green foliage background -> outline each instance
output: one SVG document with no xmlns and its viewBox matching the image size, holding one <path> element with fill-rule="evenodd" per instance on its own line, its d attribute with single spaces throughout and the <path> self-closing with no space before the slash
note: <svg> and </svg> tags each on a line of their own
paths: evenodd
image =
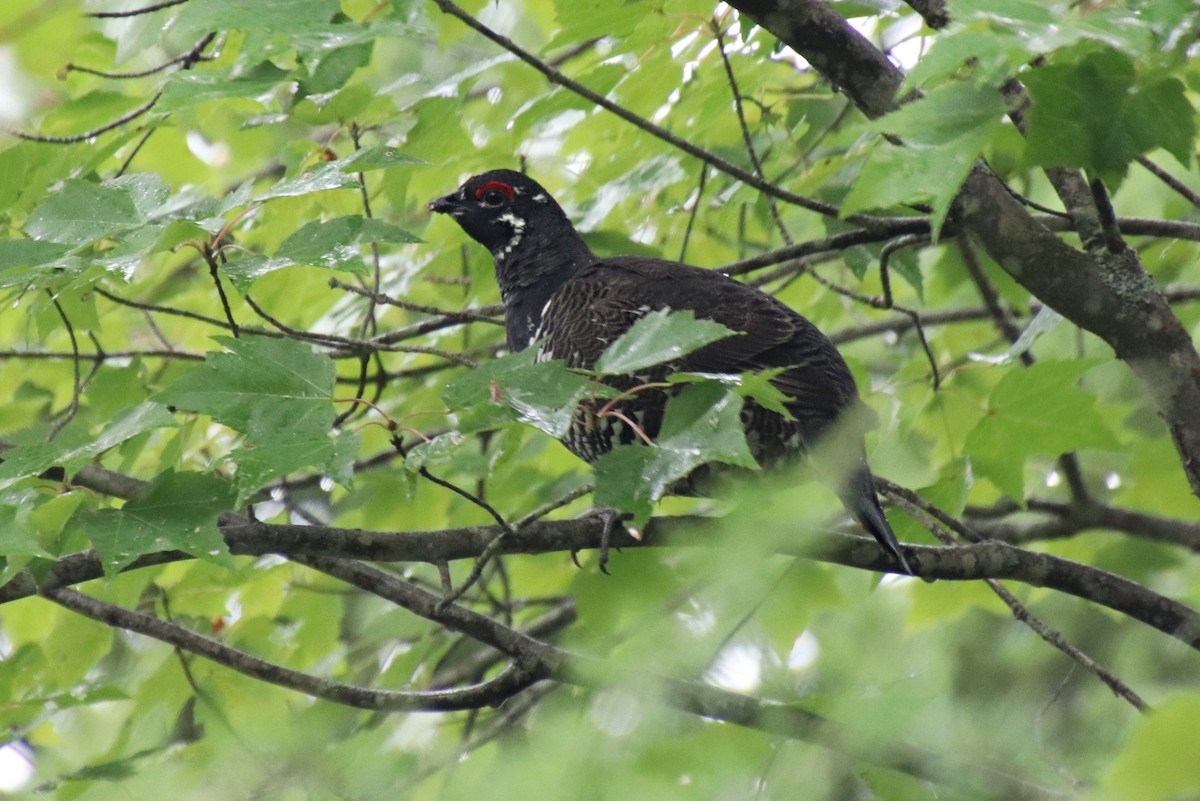
<svg viewBox="0 0 1200 801">
<path fill-rule="evenodd" d="M 1144 154 L 1196 193 L 1197 14 L 1189 0 L 1091 4 L 951 2 L 951 25 L 934 33 L 904 4 L 839 2 L 834 8 L 902 58 L 924 98 L 873 122 L 766 32 L 703 0 L 464 2 L 468 12 L 610 100 L 745 169 L 753 169 L 712 22 L 723 34 L 749 136 L 771 182 L 837 207 L 842 219 L 777 202 L 555 85 L 429 2 L 200 0 L 130 18 L 90 19 L 86 13 L 137 8 L 136 1 L 9 0 L 0 10 L 9 128 L 68 140 L 157 102 L 129 121 L 75 142 L 0 138 L 0 546 L 3 580 L 44 576 L 62 556 L 93 548 L 108 574 L 79 588 L 107 602 L 156 614 L 264 659 L 326 678 L 383 689 L 426 690 L 478 651 L 461 635 L 279 556 L 230 556 L 216 526 L 217 515 L 257 500 L 259 518 L 403 532 L 492 524 L 480 506 L 422 477 L 421 468 L 480 495 L 512 522 L 593 479 L 551 436 L 553 405 L 581 396 L 559 373 L 504 371 L 493 363 L 503 341 L 490 256 L 424 205 L 479 170 L 523 165 L 561 201 L 598 254 L 647 253 L 717 268 L 782 246 L 778 223 L 799 243 L 850 230 L 849 213 L 930 217 L 941 231 L 966 172 L 981 155 L 1016 192 L 1058 209 L 1042 166 L 1078 167 L 1106 181 L 1119 216 L 1193 223 L 1173 234 L 1129 238 L 1189 332 L 1199 325 L 1196 205 L 1136 162 Z M 541 683 L 493 710 L 382 714 L 309 698 L 32 597 L 0 606 L 0 725 L 29 755 L 36 772 L 22 791 L 72 799 L 640 798 L 1197 798 L 1198 655 L 1180 641 L 1098 605 L 1026 582 L 1008 586 L 1027 609 L 1130 686 L 1154 709 L 1145 716 L 1015 618 L 982 581 L 883 581 L 864 571 L 787 555 L 779 543 L 815 536 L 836 518 L 837 499 L 799 474 L 751 482 L 723 504 L 716 546 L 625 549 L 601 575 L 590 552 L 503 556 L 462 601 L 518 628 L 574 604 L 575 620 L 546 636 L 571 651 L 612 660 L 608 688 Z M 870 307 L 796 270 L 766 268 L 750 274 L 838 340 L 880 425 L 868 440 L 873 470 L 959 516 L 1036 502 L 1007 521 L 1029 547 L 1117 573 L 1193 608 L 1200 604 L 1198 508 L 1171 440 L 1143 387 L 1103 342 L 1048 314 L 982 253 L 979 280 L 954 235 L 888 250 L 894 301 L 923 314 L 940 386 L 906 316 Z M 654 675 L 704 681 L 821 714 L 839 726 L 835 747 L 665 708 Z M 1153 516 L 1184 534 L 1175 542 L 1103 524 L 1039 535 L 1036 503 L 1070 502 L 1059 454 L 1075 452 L 1093 500 Z M 804 266 L 863 297 L 881 295 L 881 241 L 823 250 Z M 1037 363 L 1025 367 L 982 307 L 981 280 L 1029 333 Z M 1019 72 L 1032 100 L 1025 137 L 1003 118 L 1002 81 Z M 94 465 L 147 482 L 132 501 L 71 479 Z M 135 74 L 186 54 L 213 31 L 202 61 L 140 77 L 111 77 L 77 68 Z M 488 402 L 485 377 L 528 392 L 533 411 Z M 404 578 L 441 592 L 437 568 L 417 563 L 394 566 Z M 902 541 L 936 543 L 914 517 L 891 513 Z M 123 572 L 141 556 L 167 549 L 196 558 Z M 466 308 L 493 320 L 429 323 Z M 409 458 L 393 449 L 386 419 L 396 421 Z M 711 510 L 668 498 L 658 511 Z M 472 570 L 467 559 L 450 565 L 456 585 Z M 213 254 L 227 310 L 202 254 Z M 567 518 L 589 507 L 585 497 L 554 515 Z M 372 302 L 356 286 L 405 302 Z"/>
</svg>

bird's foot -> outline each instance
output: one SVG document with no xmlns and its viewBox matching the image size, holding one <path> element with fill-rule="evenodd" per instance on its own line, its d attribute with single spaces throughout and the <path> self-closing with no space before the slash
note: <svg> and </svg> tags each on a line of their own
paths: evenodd
<svg viewBox="0 0 1200 801">
<path fill-rule="evenodd" d="M 599 548 L 599 568 L 605 575 L 610 575 L 607 566 L 611 544 L 611 539 L 614 527 L 631 516 L 610 507 L 595 507 L 584 514 L 580 517 L 598 517 L 603 523 Z M 577 567 L 581 567 L 578 558 L 578 550 L 571 550 L 571 558 Z M 630 533 L 637 539 L 641 539 L 637 533 Z"/>
</svg>

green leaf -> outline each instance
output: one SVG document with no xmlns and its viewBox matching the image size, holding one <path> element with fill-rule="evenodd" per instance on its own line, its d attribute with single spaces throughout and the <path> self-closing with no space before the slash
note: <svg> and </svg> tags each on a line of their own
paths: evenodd
<svg viewBox="0 0 1200 801">
<path fill-rule="evenodd" d="M 27 490 L 11 490 L 0 495 L 0 557 L 38 557 L 52 559 L 53 555 L 47 552 L 39 538 L 30 516 L 34 506 L 33 492 Z"/>
<path fill-rule="evenodd" d="M 364 172 L 382 169 L 390 169 L 395 167 L 427 164 L 428 162 L 400 151 L 393 146 L 373 145 L 362 148 L 350 156 L 338 162 L 342 171 L 347 172 Z"/>
<path fill-rule="evenodd" d="M 902 95 L 908 90 L 955 77 L 964 76 L 981 86 L 997 86 L 1013 73 L 1013 68 L 1027 60 L 1029 55 L 1020 38 L 1010 31 L 998 30 L 988 25 L 976 23 L 956 30 L 939 32 L 928 51 L 906 75 Z"/>
<path fill-rule="evenodd" d="M 534 347 L 492 361 L 447 385 L 443 393 L 443 399 L 449 409 L 459 415 L 460 421 L 478 419 L 480 409 L 493 412 L 482 416 L 481 427 L 491 427 L 501 422 L 516 420 L 532 425 L 555 437 L 561 437 L 569 427 L 579 401 L 598 388 L 591 379 L 566 369 L 561 361 L 535 362 L 536 354 Z"/>
<path fill-rule="evenodd" d="M 282 242 L 275 255 L 276 259 L 298 264 L 336 268 L 348 263 L 358 261 L 361 265 L 361 252 L 357 246 L 365 218 L 357 214 L 326 221 L 314 221 L 307 223 Z"/>
<path fill-rule="evenodd" d="M 87 244 L 103 236 L 115 234 L 139 223 L 141 219 L 134 202 L 128 191 L 79 179 L 68 179 L 61 190 L 53 194 L 32 212 L 25 228 L 26 232 L 38 239 L 72 245 Z"/>
<path fill-rule="evenodd" d="M 1151 713 L 1137 719 L 1129 742 L 1118 755 L 1103 783 L 1109 798 L 1136 798 L 1140 801 L 1164 801 L 1197 797 L 1200 793 L 1200 772 L 1196 768 L 1194 747 L 1196 724 L 1200 717 L 1200 695 L 1193 693 L 1179 693 L 1157 704 Z"/>
<path fill-rule="evenodd" d="M 230 352 L 210 354 L 205 364 L 191 370 L 156 396 L 159 401 L 187 410 L 210 415 L 213 419 L 247 435 L 247 444 L 230 456 L 238 466 L 238 499 L 241 503 L 272 478 L 309 466 L 328 468 L 335 456 L 330 430 L 334 416 L 332 401 L 334 367 L 331 360 L 314 352 L 308 343 L 262 337 L 244 336 L 240 338 L 217 338 Z"/>
<path fill-rule="evenodd" d="M 1132 159 L 1157 147 L 1165 148 L 1184 164 L 1190 163 L 1192 144 L 1196 136 L 1195 112 L 1186 97 L 1183 85 L 1175 77 L 1157 77 L 1143 84 L 1131 59 L 1124 53 L 1106 49 L 1092 52 L 1078 61 L 1049 65 L 1029 72 L 1023 79 L 1034 103 L 1027 114 L 1029 124 L 1024 160 L 1029 165 L 1058 165 L 1093 170 L 1112 183 L 1119 183 Z"/>
<path fill-rule="evenodd" d="M 646 314 L 637 321 L 602 353 L 596 364 L 596 371 L 612 375 L 627 375 L 652 366 L 674 361 L 712 342 L 739 334 L 714 321 L 696 318 L 691 310 L 676 311 L 664 309 Z"/>
<path fill-rule="evenodd" d="M 283 419 L 307 420 L 312 416 L 333 422 L 332 394 L 334 371 L 332 362 L 326 357 L 315 354 L 309 344 L 292 340 L 253 336 L 239 338 L 221 337 L 214 338 L 229 350 L 225 353 L 211 353 L 204 364 L 189 371 L 156 396 L 159 402 L 212 416 L 217 421 L 243 432 L 248 432 L 263 413 Z M 320 429 L 329 430 L 326 422 Z"/>
<path fill-rule="evenodd" d="M 406 469 L 414 472 L 418 471 L 423 467 L 449 461 L 467 439 L 460 432 L 452 431 L 437 436 L 410 449 L 406 455 L 404 463 Z"/>
<path fill-rule="evenodd" d="M 47 440 L 45 432 L 39 429 L 29 431 L 12 438 L 16 446 L 4 451 L 0 471 L 0 486 L 11 484 L 12 480 L 39 474 L 52 467 L 63 467 L 70 475 L 81 465 L 110 449 L 144 432 L 165 427 L 175 427 L 177 423 L 162 404 L 154 402 L 146 402 L 120 412 L 93 437 L 70 424 L 52 440 Z"/>
<path fill-rule="evenodd" d="M 311 266 L 348 272 L 358 275 L 370 275 L 370 268 L 363 258 L 361 247 L 365 242 L 413 244 L 421 239 L 390 223 L 357 215 L 348 215 L 325 221 L 314 221 L 307 223 L 284 240 L 272 257 L 254 256 L 236 259 L 222 266 L 222 272 L 244 293 L 261 277 L 277 270 L 293 266 Z"/>
<path fill-rule="evenodd" d="M 1177 78 L 1165 76 L 1143 86 L 1130 98 L 1126 122 L 1131 130 L 1131 135 L 1143 154 L 1160 146 L 1172 155 L 1183 165 L 1190 165 L 1197 132 L 1195 112 L 1187 97 L 1184 85 Z"/>
<path fill-rule="evenodd" d="M 275 254 L 276 258 L 285 259 L 297 264 L 333 267 L 357 260 L 361 262 L 361 255 L 356 246 L 364 242 L 391 243 L 413 243 L 422 242 L 419 238 L 390 223 L 357 215 L 350 215 L 326 221 L 315 221 L 307 223 L 283 242 Z"/>
<path fill-rule="evenodd" d="M 1095 362 L 1042 361 L 1027 367 L 1013 367 L 1001 379 L 989 396 L 987 412 L 967 436 L 966 445 L 977 473 L 988 478 L 1012 498 L 1024 498 L 1022 473 L 1025 459 L 1032 454 L 1053 456 L 1083 448 L 1116 449 L 1120 445 L 1095 405 L 1095 396 L 1076 386 L 1079 376 L 1095 366 Z"/>
<path fill-rule="evenodd" d="M 792 399 L 776 387 L 772 380 L 779 373 L 784 372 L 787 368 L 781 367 L 757 372 L 751 372 L 743 373 L 737 390 L 740 395 L 753 400 L 764 408 L 774 412 L 789 420 L 795 419 L 785 404 Z"/>
<path fill-rule="evenodd" d="M 964 137 L 973 142 L 989 138 L 1002 126 L 1006 105 L 999 91 L 989 86 L 976 86 L 962 82 L 954 82 L 934 89 L 918 100 L 905 104 L 895 111 L 871 123 L 872 129 L 897 135 L 907 144 L 938 146 L 952 145 Z"/>
<path fill-rule="evenodd" d="M 791 399 L 772 383 L 772 379 L 789 368 L 779 367 L 756 372 L 749 371 L 739 374 L 720 374 L 689 372 L 672 373 L 666 377 L 666 384 L 695 384 L 703 382 L 715 382 L 731 388 L 744 398 L 751 398 L 760 405 L 790 420 L 794 418 L 785 404 Z"/>
<path fill-rule="evenodd" d="M 327 432 L 318 432 L 301 421 L 277 418 L 266 421 L 247 437 L 247 442 L 227 457 L 236 465 L 236 506 L 241 507 L 250 501 L 261 488 L 275 479 L 309 467 L 316 467 L 330 474 L 334 472 L 331 466 L 335 456 L 334 441 Z"/>
<path fill-rule="evenodd" d="M 292 260 L 256 255 L 252 255 L 242 258 L 234 258 L 220 267 L 220 273 L 230 281 L 241 293 L 246 293 L 259 278 L 285 268 L 297 265 Z M 338 268 L 355 274 L 368 275 L 370 271 L 365 264 L 361 263 L 357 266 L 350 262 Z"/>
<path fill-rule="evenodd" d="M 1144 21 L 1149 9 L 1164 6 L 1169 2 L 1089 8 L 1085 13 L 1062 13 L 1061 8 L 1035 0 L 1010 0 L 1001 8 L 989 0 L 954 0 L 951 13 L 956 24 L 965 24 L 978 29 L 986 35 L 1012 37 L 1021 42 L 1025 57 L 1013 61 L 1013 66 L 1030 61 L 1032 56 L 1041 55 L 1078 43 L 1102 43 L 1112 48 L 1138 54 L 1153 52 L 1155 44 L 1150 28 Z"/>
<path fill-rule="evenodd" d="M 599 226 L 612 210 L 620 198 L 649 194 L 663 190 L 689 178 L 675 156 L 659 155 L 638 163 L 605 186 L 603 191 L 599 191 L 581 207 L 582 216 L 576 226 L 581 232 L 589 232 Z"/>
<path fill-rule="evenodd" d="M 325 30 L 340 9 L 339 0 L 272 0 L 268 3 L 247 3 L 242 0 L 190 0 L 175 18 L 175 25 L 183 30 L 200 32 L 235 29 L 243 31 L 260 31 L 278 35 Z"/>
<path fill-rule="evenodd" d="M 751 469 L 758 467 L 748 448 L 740 418 L 742 397 L 716 380 L 687 386 L 668 400 L 661 430 L 654 446 L 642 445 L 619 446 L 596 461 L 594 466 L 596 481 L 595 497 L 597 504 L 614 508 L 633 515 L 634 525 L 641 525 L 649 518 L 652 504 L 669 491 L 673 484 L 704 464 L 719 462 Z"/>
<path fill-rule="evenodd" d="M 715 461 L 752 469 L 758 467 L 747 446 L 740 416 L 743 400 L 739 394 L 718 382 L 708 382 L 689 386 L 668 400 L 658 440 L 658 450 L 663 454 L 659 465 L 670 468 L 666 472 L 684 475 L 695 465 Z"/>
<path fill-rule="evenodd" d="M 306 95 L 330 93 L 343 87 L 357 69 L 365 66 L 370 62 L 373 50 L 373 42 L 366 41 L 333 48 L 327 47 L 318 53 L 315 60 L 309 64 L 309 76 L 300 82 L 301 92 Z"/>
<path fill-rule="evenodd" d="M 119 190 L 128 194 L 140 219 L 149 220 L 160 210 L 170 197 L 170 190 L 161 176 L 153 173 L 133 173 L 119 176 L 104 182 L 103 187 Z"/>
<path fill-rule="evenodd" d="M 0 287 L 21 286 L 33 282 L 44 285 L 59 274 L 59 270 L 54 263 L 70 249 L 69 245 L 49 241 L 29 239 L 2 239 L 0 243 Z"/>
<path fill-rule="evenodd" d="M 612 37 L 619 39 L 633 32 L 638 25 L 646 25 L 648 21 L 627 2 L 594 3 L 577 0 L 555 0 L 555 18 L 558 25 L 558 33 L 551 47 L 561 47 L 595 38 Z"/>
<path fill-rule="evenodd" d="M 257 194 L 250 199 L 255 203 L 275 198 L 300 196 L 333 189 L 356 188 L 361 186 L 352 176 L 343 171 L 341 160 L 322 163 L 300 175 L 280 181 L 268 189 Z"/>
<path fill-rule="evenodd" d="M 633 516 L 631 522 L 634 527 L 644 524 L 652 514 L 652 503 L 656 500 L 645 477 L 652 470 L 651 466 L 655 458 L 654 449 L 643 445 L 620 445 L 594 461 L 595 488 L 593 496 L 597 506 L 611 508 Z"/>
<path fill-rule="evenodd" d="M 929 202 L 934 208 L 933 223 L 935 237 L 944 222 L 950 206 L 974 163 L 1003 127 L 1004 104 L 999 92 L 990 87 L 979 87 L 963 83 L 954 83 L 934 89 L 923 99 L 906 105 L 872 124 L 873 129 L 898 135 L 905 142 L 903 147 L 882 143 L 869 155 L 843 205 L 842 214 L 869 209 L 884 209 L 905 204 Z"/>
<path fill-rule="evenodd" d="M 360 431 L 344 429 L 335 436 L 333 443 L 333 452 L 327 466 L 328 475 L 344 487 L 349 488 L 353 486 L 356 467 L 355 461 L 361 445 L 362 437 Z"/>
<path fill-rule="evenodd" d="M 218 516 L 234 507 L 234 493 L 228 483 L 210 475 L 168 472 L 158 478 L 143 497 L 125 504 L 121 509 L 85 510 L 76 515 L 72 524 L 81 529 L 95 547 L 107 575 L 113 575 L 142 555 L 165 550 L 179 549 L 199 558 L 230 565 L 227 548 L 216 525 Z"/>
<path fill-rule="evenodd" d="M 157 111 L 176 111 L 205 102 L 227 98 L 256 98 L 266 95 L 278 85 L 292 77 L 290 72 L 280 69 L 270 62 L 263 62 L 246 71 L 207 72 L 181 71 L 174 73 L 164 86 L 162 97 L 156 107 Z"/>
</svg>

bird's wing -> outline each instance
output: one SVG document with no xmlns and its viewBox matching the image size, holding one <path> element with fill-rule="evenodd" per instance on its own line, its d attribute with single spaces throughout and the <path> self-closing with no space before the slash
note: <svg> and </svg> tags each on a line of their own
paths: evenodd
<svg viewBox="0 0 1200 801">
<path fill-rule="evenodd" d="M 833 344 L 813 324 L 774 297 L 717 272 L 666 261 L 631 257 L 604 260 L 568 283 L 580 281 L 589 287 L 594 317 L 605 322 L 597 327 L 596 335 L 611 342 L 637 320 L 636 308 L 692 310 L 698 318 L 713 320 L 742 335 L 725 338 L 689 354 L 678 367 L 686 371 L 730 373 L 785 367 L 772 383 L 793 401 L 788 404 L 798 416 L 828 422 L 855 400 L 857 393 L 850 371 Z"/>
</svg>

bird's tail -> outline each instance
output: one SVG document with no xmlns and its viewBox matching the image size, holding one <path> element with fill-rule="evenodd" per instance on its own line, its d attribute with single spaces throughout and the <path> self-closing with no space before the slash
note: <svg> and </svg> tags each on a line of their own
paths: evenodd
<svg viewBox="0 0 1200 801">
<path fill-rule="evenodd" d="M 873 480 L 868 469 L 864 467 L 849 478 L 841 497 L 846 507 L 860 523 L 879 543 L 883 548 L 899 565 L 903 572 L 911 576 L 916 575 L 904 554 L 879 502 Z"/>
</svg>

